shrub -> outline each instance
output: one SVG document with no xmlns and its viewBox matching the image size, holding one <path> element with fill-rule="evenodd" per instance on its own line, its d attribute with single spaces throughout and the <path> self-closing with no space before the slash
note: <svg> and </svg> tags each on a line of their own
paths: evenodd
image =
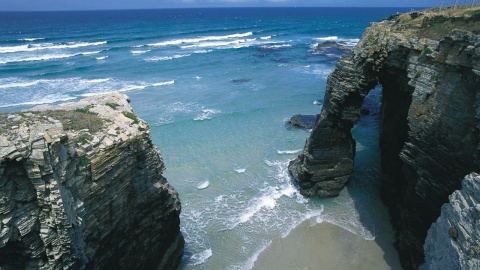
<svg viewBox="0 0 480 270">
<path fill-rule="evenodd" d="M 110 107 L 115 110 L 117 108 L 115 107 L 121 106 L 119 104 L 110 102 L 106 102 L 108 103 L 104 104 Z"/>
<path fill-rule="evenodd" d="M 127 117 L 135 121 L 133 122 L 137 124 L 139 123 L 139 121 L 136 115 L 133 113 L 125 111 L 123 111 L 123 114 Z"/>
</svg>

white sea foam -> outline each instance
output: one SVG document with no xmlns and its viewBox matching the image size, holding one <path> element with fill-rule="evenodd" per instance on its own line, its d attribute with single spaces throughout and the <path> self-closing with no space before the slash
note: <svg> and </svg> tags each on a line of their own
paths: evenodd
<svg viewBox="0 0 480 270">
<path fill-rule="evenodd" d="M 234 171 L 240 174 L 245 173 L 246 172 L 246 168 L 237 168 L 239 169 L 234 169 Z"/>
<path fill-rule="evenodd" d="M 45 43 L 37 44 L 32 44 L 12 46 L 8 46 L 0 47 L 0 53 L 7 53 L 28 52 L 42 50 L 47 50 L 70 49 L 84 47 L 95 46 L 102 45 L 107 43 L 107 41 L 102 41 L 98 42 L 71 42 L 64 44 Z"/>
<path fill-rule="evenodd" d="M 315 105 L 321 105 L 324 103 L 318 100 L 316 100 L 312 103 Z"/>
<path fill-rule="evenodd" d="M 209 181 L 205 181 L 203 182 L 199 184 L 198 184 L 196 188 L 200 190 L 205 189 L 208 187 L 209 187 L 210 184 Z"/>
<path fill-rule="evenodd" d="M 204 48 L 227 49 L 236 48 L 248 47 L 254 45 L 254 43 L 256 39 L 255 38 L 251 39 L 239 39 L 223 41 L 212 41 L 204 42 L 188 45 L 181 46 L 182 49 L 203 48 Z"/>
<path fill-rule="evenodd" d="M 21 41 L 30 41 L 43 40 L 46 38 L 42 37 L 40 38 L 26 38 L 18 39 Z"/>
<path fill-rule="evenodd" d="M 322 41 L 332 41 L 340 39 L 337 37 L 339 36 L 326 36 L 328 37 L 323 37 L 315 38 L 315 40 Z"/>
<path fill-rule="evenodd" d="M 160 57 L 156 56 L 150 57 L 143 59 L 146 61 L 164 61 L 186 57 L 190 56 L 192 54 L 181 54 L 183 55 L 178 55 L 168 56 Z"/>
<path fill-rule="evenodd" d="M 323 218 L 324 206 L 322 205 L 321 204 L 320 209 L 314 210 L 309 211 L 303 215 L 295 222 L 285 231 L 283 233 L 281 236 L 283 238 L 287 237 L 293 229 L 294 229 L 299 225 L 304 222 L 310 219 L 315 218 L 315 219 L 317 223 L 321 223 L 323 222 Z"/>
<path fill-rule="evenodd" d="M 198 76 L 193 77 L 198 80 L 199 80 L 203 77 Z"/>
<path fill-rule="evenodd" d="M 194 118 L 194 120 L 199 121 L 208 120 L 206 119 L 211 119 L 213 115 L 220 113 L 220 111 L 219 110 L 211 109 L 203 109 L 201 113 Z"/>
<path fill-rule="evenodd" d="M 267 40 L 271 39 L 272 36 L 263 36 L 265 37 L 260 37 L 261 40 Z"/>
<path fill-rule="evenodd" d="M 259 47 L 263 49 L 268 49 L 272 50 L 286 48 L 294 46 L 291 44 L 279 44 L 277 45 L 263 45 Z"/>
<path fill-rule="evenodd" d="M 106 82 L 111 80 L 111 78 L 103 78 L 101 79 L 95 79 L 89 80 L 85 80 L 86 83 L 101 83 Z"/>
<path fill-rule="evenodd" d="M 71 100 L 75 99 L 75 97 L 68 96 L 64 95 L 47 95 L 39 99 L 35 99 L 35 101 L 29 101 L 17 103 L 15 103 L 0 105 L 0 107 L 4 108 L 7 107 L 21 106 L 30 105 L 49 104 L 59 102 Z"/>
<path fill-rule="evenodd" d="M 198 54 L 202 54 L 212 52 L 212 50 L 197 50 L 192 53 Z"/>
<path fill-rule="evenodd" d="M 226 268 L 227 270 L 240 269 L 252 269 L 256 261 L 261 253 L 267 248 L 271 245 L 272 241 L 270 240 L 266 241 L 264 240 L 260 246 L 261 247 L 257 249 L 249 259 L 240 265 L 234 265 Z"/>
<path fill-rule="evenodd" d="M 210 258 L 213 254 L 211 248 L 209 248 L 199 253 L 192 255 L 189 259 L 190 263 L 188 264 L 193 265 L 198 265 L 202 264 Z"/>
<path fill-rule="evenodd" d="M 156 83 L 151 84 L 151 86 L 158 86 L 171 85 L 175 83 L 175 81 L 173 80 L 169 81 Z"/>
<path fill-rule="evenodd" d="M 298 149 L 294 150 L 277 150 L 277 153 L 281 155 L 284 154 L 295 154 L 299 153 L 304 149 Z"/>
<path fill-rule="evenodd" d="M 131 53 L 135 55 L 138 54 L 142 54 L 152 51 L 150 50 L 132 50 Z"/>
<path fill-rule="evenodd" d="M 228 39 L 235 38 L 240 38 L 250 36 L 254 34 L 251 32 L 247 32 L 245 33 L 240 33 L 228 35 L 220 36 L 207 36 L 195 38 L 178 39 L 165 41 L 151 44 L 146 44 L 149 46 L 167 46 L 185 44 L 190 44 L 203 42 L 208 41 L 215 41 Z"/>
<path fill-rule="evenodd" d="M 14 63 L 21 62 L 42 61 L 55 60 L 73 57 L 81 55 L 91 55 L 100 53 L 100 51 L 95 51 L 93 52 L 84 52 L 72 54 L 44 54 L 36 56 L 31 57 L 21 58 L 15 57 L 7 58 L 4 60 L 0 60 L 0 64 Z"/>
<path fill-rule="evenodd" d="M 104 60 L 109 57 L 107 56 L 102 56 L 100 57 L 96 57 L 97 60 Z"/>
<path fill-rule="evenodd" d="M 27 87 L 31 86 L 36 85 L 42 81 L 43 80 L 35 80 L 37 81 L 27 82 L 15 82 L 3 84 L 0 84 L 0 89 L 7 88 Z"/>
</svg>

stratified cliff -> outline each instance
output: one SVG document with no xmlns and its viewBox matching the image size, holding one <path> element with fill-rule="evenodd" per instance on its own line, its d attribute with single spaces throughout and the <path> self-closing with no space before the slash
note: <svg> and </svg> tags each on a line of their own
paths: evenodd
<svg viewBox="0 0 480 270">
<path fill-rule="evenodd" d="M 55 111 L 44 111 L 53 107 L 37 108 L 41 111 L 6 114 L 0 114 L 0 269 L 175 269 L 183 254 L 184 241 L 179 229 L 179 216 L 181 207 L 178 195 L 161 174 L 165 168 L 159 151 L 149 137 L 149 126 L 134 115 L 125 95 L 113 93 L 103 96 L 94 96 L 75 103 L 65 104 L 54 107 Z"/>
<path fill-rule="evenodd" d="M 436 270 L 439 269 L 480 269 L 480 227 L 478 224 L 480 217 L 480 176 L 474 172 L 464 178 L 462 185 L 462 189 L 454 192 L 449 198 L 449 203 L 442 205 L 441 215 L 429 230 L 425 243 L 425 263 L 422 269 Z"/>
<path fill-rule="evenodd" d="M 354 51 L 342 57 L 333 73 L 328 78 L 324 105 L 313 132 L 307 140 L 303 153 L 295 160 L 290 163 L 289 169 L 294 178 L 299 182 L 302 194 L 323 197 L 336 196 L 350 178 L 354 162 L 355 146 L 350 130 L 358 120 L 363 99 L 374 86 L 381 84 L 383 88 L 382 112 L 380 141 L 382 161 L 382 197 L 391 209 L 392 222 L 396 229 L 397 245 L 404 268 L 414 268 L 423 262 L 423 244 L 429 227 L 439 215 L 441 206 L 452 192 L 460 187 L 461 180 L 466 174 L 480 169 L 480 140 L 479 136 L 480 116 L 480 8 L 458 10 L 414 12 L 393 16 L 379 23 L 372 23 L 365 31 Z"/>
</svg>

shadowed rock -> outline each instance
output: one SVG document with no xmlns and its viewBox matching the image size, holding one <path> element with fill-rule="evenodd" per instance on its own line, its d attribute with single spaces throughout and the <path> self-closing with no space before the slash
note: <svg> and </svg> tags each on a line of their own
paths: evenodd
<svg viewBox="0 0 480 270">
<path fill-rule="evenodd" d="M 384 201 L 390 208 L 397 239 L 396 246 L 399 251 L 403 266 L 407 269 L 414 269 L 424 261 L 423 245 L 429 226 L 439 217 L 441 205 L 447 201 L 448 195 L 460 187 L 461 181 L 466 174 L 480 170 L 480 130 L 479 98 L 480 80 L 480 7 L 471 9 L 459 10 L 453 15 L 438 12 L 426 11 L 397 15 L 378 23 L 373 23 L 363 33 L 362 38 L 353 51 L 343 56 L 337 64 L 336 68 L 328 77 L 323 107 L 315 128 L 307 139 L 303 153 L 289 164 L 289 171 L 299 184 L 302 194 L 309 196 L 329 197 L 338 195 L 352 174 L 355 151 L 355 144 L 350 131 L 361 115 L 361 108 L 365 95 L 379 83 L 383 88 L 380 143 L 381 148 L 382 174 L 381 196 Z"/>
<path fill-rule="evenodd" d="M 184 241 L 179 227 L 181 207 L 177 192 L 173 189 L 162 175 L 165 168 L 160 152 L 150 139 L 150 129 L 147 123 L 135 116 L 126 96 L 119 93 L 114 93 L 101 96 L 93 96 L 75 103 L 37 107 L 37 111 L 7 114 L 0 114 L 0 232 L 0 269 L 176 269 L 183 254 Z"/>
<path fill-rule="evenodd" d="M 312 129 L 315 125 L 317 119 L 317 115 L 302 115 L 299 114 L 292 116 L 290 120 L 286 122 L 288 125 L 295 128 L 308 129 Z"/>
</svg>

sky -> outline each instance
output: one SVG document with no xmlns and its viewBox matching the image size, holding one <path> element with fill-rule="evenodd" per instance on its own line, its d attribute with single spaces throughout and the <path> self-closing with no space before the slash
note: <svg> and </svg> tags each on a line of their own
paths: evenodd
<svg viewBox="0 0 480 270">
<path fill-rule="evenodd" d="M 164 8 L 196 8 L 219 7 L 413 7 L 427 7 L 438 6 L 442 0 L 0 0 L 0 11 L 31 11 L 54 10 L 92 10 L 115 9 L 141 9 Z"/>
</svg>

